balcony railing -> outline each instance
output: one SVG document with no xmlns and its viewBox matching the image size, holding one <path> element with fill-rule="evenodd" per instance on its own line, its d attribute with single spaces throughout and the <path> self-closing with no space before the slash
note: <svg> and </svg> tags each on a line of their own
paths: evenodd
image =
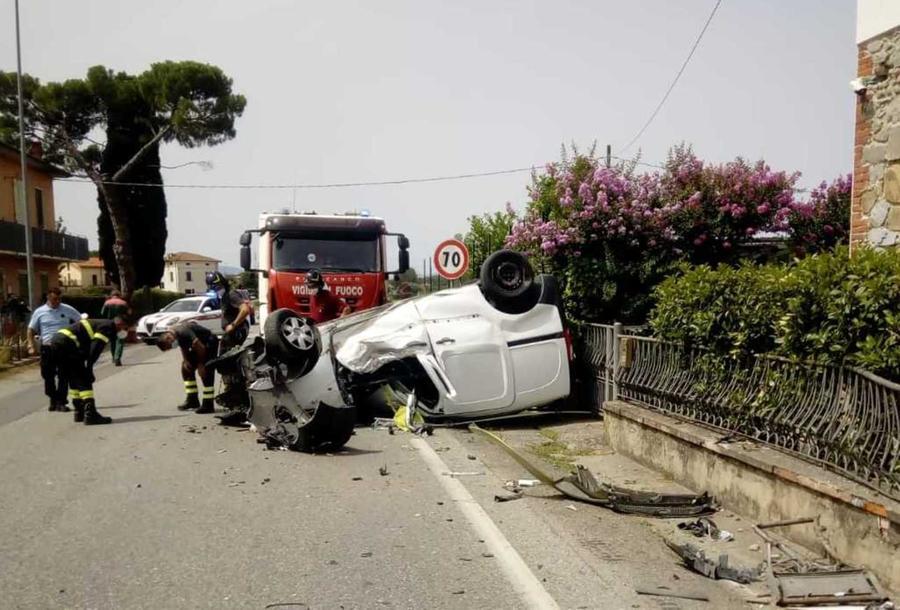
<svg viewBox="0 0 900 610">
<path fill-rule="evenodd" d="M 84 237 L 65 234 L 38 228 L 32 226 L 32 249 L 35 256 L 47 257 L 68 260 L 87 260 L 89 256 L 88 240 Z M 6 221 L 0 221 L 0 251 L 12 252 L 25 255 L 25 226 L 20 224 Z"/>
</svg>

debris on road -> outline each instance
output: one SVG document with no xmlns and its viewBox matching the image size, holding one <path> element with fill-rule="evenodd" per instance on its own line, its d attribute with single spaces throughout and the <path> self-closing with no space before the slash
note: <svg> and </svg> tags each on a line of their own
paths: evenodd
<svg viewBox="0 0 900 610">
<path fill-rule="evenodd" d="M 715 522 L 707 517 L 702 517 L 694 521 L 683 522 L 678 524 L 678 529 L 689 532 L 696 537 L 701 538 L 708 537 L 714 540 L 725 541 L 730 541 L 734 539 L 734 535 L 729 531 L 719 529 Z"/>
<path fill-rule="evenodd" d="M 873 576 L 866 570 L 840 570 L 828 572 L 817 572 L 801 574 L 775 573 L 769 570 L 769 584 L 776 602 L 780 606 L 808 606 L 839 603 L 843 606 L 860 603 L 883 602 L 888 599 Z"/>
<path fill-rule="evenodd" d="M 520 499 L 525 495 L 520 492 L 515 492 L 511 494 L 503 495 L 498 494 L 494 496 L 494 502 L 507 502 Z"/>
<path fill-rule="evenodd" d="M 445 476 L 455 477 L 466 476 L 482 476 L 486 474 L 484 471 L 451 471 L 441 473 Z"/>
<path fill-rule="evenodd" d="M 390 473 L 387 466 L 385 465 L 384 465 L 379 468 L 379 472 L 380 476 L 386 476 L 390 474 Z"/>
<path fill-rule="evenodd" d="M 504 483 L 504 487 L 511 490 L 520 488 L 525 487 L 534 487 L 541 484 L 541 481 L 534 479 L 520 479 L 518 480 L 509 480 Z"/>
<path fill-rule="evenodd" d="M 768 529 L 778 527 L 788 526 L 801 524 L 814 523 L 816 518 L 810 517 L 767 523 L 757 524 L 758 529 Z"/>
<path fill-rule="evenodd" d="M 640 595 L 659 596 L 702 601 L 710 601 L 708 596 L 702 593 L 697 592 L 673 590 L 664 585 L 656 586 L 643 586 L 635 587 L 635 592 Z"/>
<path fill-rule="evenodd" d="M 363 479 L 363 477 L 361 476 L 354 476 L 353 478 L 352 476 L 352 481 L 362 481 Z"/>
<path fill-rule="evenodd" d="M 565 507 L 566 508 L 574 512 L 577 511 L 577 508 L 573 505 L 570 504 Z"/>
<path fill-rule="evenodd" d="M 560 478 L 552 476 L 543 470 L 497 435 L 472 423 L 468 430 L 483 436 L 500 447 L 540 482 L 551 486 L 564 495 L 574 500 L 606 507 L 621 513 L 665 517 L 684 517 L 713 513 L 717 508 L 713 498 L 706 493 L 700 495 L 686 494 L 664 494 L 631 490 L 598 481 L 591 472 L 579 465 L 575 472 Z"/>
<path fill-rule="evenodd" d="M 467 459 L 472 460 L 477 460 L 477 458 L 476 456 L 472 454 L 468 454 L 467 457 Z"/>
<path fill-rule="evenodd" d="M 743 584 L 747 584 L 759 580 L 762 572 L 760 567 L 751 568 L 741 567 L 734 567 L 729 564 L 729 558 L 727 553 L 720 554 L 716 560 L 706 557 L 706 553 L 690 543 L 680 544 L 674 543 L 668 540 L 664 540 L 665 544 L 680 556 L 688 568 L 709 578 L 730 580 Z"/>
</svg>

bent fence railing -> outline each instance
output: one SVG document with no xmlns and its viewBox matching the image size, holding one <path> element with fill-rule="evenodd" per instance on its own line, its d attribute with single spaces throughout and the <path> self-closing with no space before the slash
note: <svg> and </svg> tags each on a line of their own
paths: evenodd
<svg viewBox="0 0 900 610">
<path fill-rule="evenodd" d="M 744 360 L 728 359 L 653 338 L 623 334 L 618 326 L 588 325 L 584 328 L 582 354 L 596 373 L 597 397 L 603 402 L 620 398 L 765 443 L 831 468 L 896 498 L 900 498 L 900 385 L 853 367 L 802 364 L 771 356 L 757 356 Z"/>
</svg>

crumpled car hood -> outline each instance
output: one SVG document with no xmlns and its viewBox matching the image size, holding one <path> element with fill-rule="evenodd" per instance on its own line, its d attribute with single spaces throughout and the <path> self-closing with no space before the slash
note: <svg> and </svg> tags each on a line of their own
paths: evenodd
<svg viewBox="0 0 900 610">
<path fill-rule="evenodd" d="M 348 318 L 330 328 L 336 360 L 355 373 L 363 374 L 372 373 L 388 363 L 421 354 L 431 354 L 431 347 L 425 327 L 414 300 L 409 300 L 398 303 L 379 311 L 374 315 L 365 316 L 361 319 Z"/>
</svg>

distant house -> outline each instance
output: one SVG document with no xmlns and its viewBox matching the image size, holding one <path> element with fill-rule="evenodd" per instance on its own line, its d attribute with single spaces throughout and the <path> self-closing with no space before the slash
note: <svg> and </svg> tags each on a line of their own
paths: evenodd
<svg viewBox="0 0 900 610">
<path fill-rule="evenodd" d="M 60 286 L 64 288 L 87 288 L 96 287 L 111 288 L 111 283 L 105 269 L 103 261 L 97 257 L 92 257 L 86 261 L 61 263 L 59 266 L 59 278 Z"/>
<path fill-rule="evenodd" d="M 43 160 L 42 148 L 35 142 L 26 155 L 26 193 L 34 266 L 34 276 L 33 297 L 36 303 L 51 287 L 58 286 L 59 278 L 58 267 L 61 262 L 72 261 L 83 261 L 88 259 L 88 240 L 84 237 L 66 234 L 56 231 L 56 214 L 53 187 L 53 179 L 69 176 L 67 172 Z M 26 299 L 28 292 L 26 253 L 26 229 L 24 225 L 25 207 L 17 199 L 16 193 L 20 179 L 20 156 L 17 148 L 0 143 L 0 297 L 10 293 Z"/>
<path fill-rule="evenodd" d="M 857 0 L 857 23 L 858 79 L 853 83 L 857 96 L 856 111 L 853 187 L 851 219 L 851 248 L 864 244 L 879 247 L 900 246 L 900 86 L 900 0 Z"/>
<path fill-rule="evenodd" d="M 164 272 L 160 287 L 166 290 L 188 294 L 204 294 L 207 290 L 205 277 L 208 272 L 217 271 L 220 261 L 216 259 L 202 255 L 188 252 L 175 252 L 166 255 Z"/>
</svg>

